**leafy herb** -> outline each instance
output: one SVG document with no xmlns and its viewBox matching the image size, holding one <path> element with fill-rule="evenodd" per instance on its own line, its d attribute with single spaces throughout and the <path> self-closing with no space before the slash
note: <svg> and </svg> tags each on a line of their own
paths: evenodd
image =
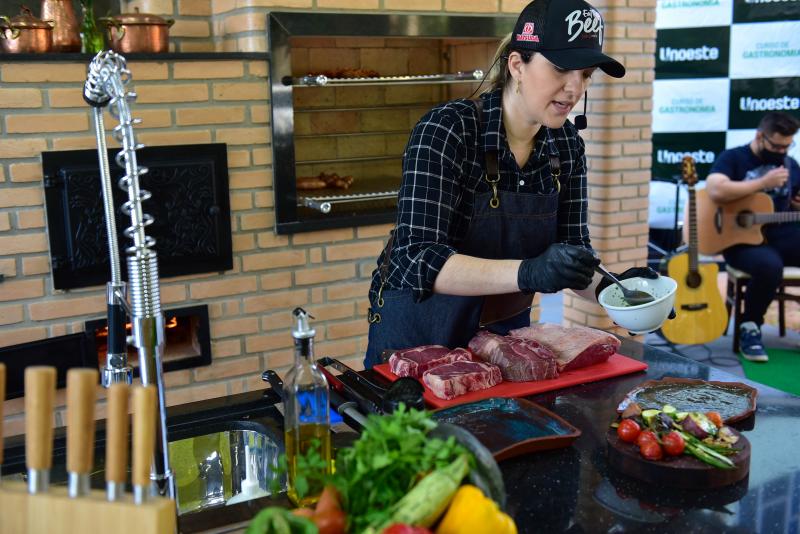
<svg viewBox="0 0 800 534">
<path fill-rule="evenodd" d="M 245 534 L 318 534 L 318 529 L 314 523 L 309 519 L 297 516 L 293 514 L 288 510 L 280 507 L 271 507 L 261 510 L 253 519 L 246 530 Z"/>
<path fill-rule="evenodd" d="M 402 404 L 393 414 L 383 416 L 369 415 L 361 436 L 350 447 L 338 451 L 335 463 L 335 473 L 321 478 L 324 463 L 316 446 L 297 459 L 296 486 L 299 494 L 303 482 L 303 489 L 319 484 L 332 483 L 340 493 L 351 531 L 362 532 L 369 524 L 381 524 L 390 518 L 392 505 L 398 501 L 425 475 L 432 471 L 449 465 L 462 454 L 467 454 L 471 463 L 475 462 L 469 452 L 451 437 L 446 440 L 428 437 L 428 433 L 437 425 L 426 411 L 407 410 Z M 279 468 L 285 469 L 286 462 L 283 456 L 279 461 Z"/>
</svg>

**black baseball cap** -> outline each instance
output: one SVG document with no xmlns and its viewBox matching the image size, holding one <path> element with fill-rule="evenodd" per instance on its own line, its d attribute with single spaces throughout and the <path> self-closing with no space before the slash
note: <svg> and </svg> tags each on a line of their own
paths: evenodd
<svg viewBox="0 0 800 534">
<path fill-rule="evenodd" d="M 605 32 L 604 22 L 599 12 L 584 0 L 536 0 L 525 7 L 518 18 L 511 39 L 510 49 L 539 52 L 552 63 L 563 69 L 574 70 L 597 67 L 612 77 L 621 78 L 625 73 L 625 68 L 621 63 L 602 53 L 602 44 Z"/>
</svg>

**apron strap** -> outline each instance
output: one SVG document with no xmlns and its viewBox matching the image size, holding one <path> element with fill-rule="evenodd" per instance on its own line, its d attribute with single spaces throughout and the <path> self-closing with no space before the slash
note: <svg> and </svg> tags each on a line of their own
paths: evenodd
<svg viewBox="0 0 800 534">
<path fill-rule="evenodd" d="M 492 190 L 492 197 L 489 202 L 490 207 L 494 209 L 498 208 L 500 204 L 497 187 L 500 179 L 497 151 L 485 151 L 485 166 L 486 172 L 485 179 Z M 476 109 L 479 135 L 483 134 L 483 99 L 479 98 L 474 101 Z"/>
</svg>

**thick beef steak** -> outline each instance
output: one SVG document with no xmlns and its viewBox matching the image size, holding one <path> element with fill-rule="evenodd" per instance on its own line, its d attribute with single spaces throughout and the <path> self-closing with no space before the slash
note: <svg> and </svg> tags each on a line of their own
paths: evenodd
<svg viewBox="0 0 800 534">
<path fill-rule="evenodd" d="M 448 400 L 471 391 L 475 391 L 489 388 L 501 382 L 502 378 L 500 369 L 496 366 L 489 363 L 473 361 L 456 361 L 456 362 L 437 366 L 424 373 L 422 377 L 423 381 L 438 398 Z"/>
<path fill-rule="evenodd" d="M 427 345 L 394 352 L 389 358 L 390 370 L 398 376 L 410 376 L 419 379 L 428 370 L 439 365 L 461 361 L 469 361 L 473 359 L 469 351 L 462 348 L 452 350 L 440 345 Z"/>
<path fill-rule="evenodd" d="M 586 327 L 564 327 L 554 324 L 542 323 L 510 331 L 508 335 L 535 341 L 551 350 L 556 355 L 559 372 L 567 371 L 606 361 L 612 355 L 616 352 L 620 345 L 620 341 L 614 336 L 606 332 Z"/>
<path fill-rule="evenodd" d="M 504 380 L 517 382 L 541 380 L 558 377 L 556 358 L 552 351 L 532 340 L 500 336 L 481 329 L 469 343 L 469 347 L 473 354 L 482 360 L 497 365 L 500 369 Z"/>
</svg>

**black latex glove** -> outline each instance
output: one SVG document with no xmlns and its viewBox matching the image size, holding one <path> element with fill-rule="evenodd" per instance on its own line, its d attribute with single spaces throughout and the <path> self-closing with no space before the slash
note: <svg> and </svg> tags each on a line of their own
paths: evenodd
<svg viewBox="0 0 800 534">
<path fill-rule="evenodd" d="M 595 267 L 601 262 L 590 250 L 577 246 L 557 243 L 550 245 L 540 256 L 523 260 L 518 271 L 518 286 L 522 292 L 528 294 L 536 292 L 549 293 L 554 293 L 563 289 L 586 289 L 592 281 Z"/>
</svg>

